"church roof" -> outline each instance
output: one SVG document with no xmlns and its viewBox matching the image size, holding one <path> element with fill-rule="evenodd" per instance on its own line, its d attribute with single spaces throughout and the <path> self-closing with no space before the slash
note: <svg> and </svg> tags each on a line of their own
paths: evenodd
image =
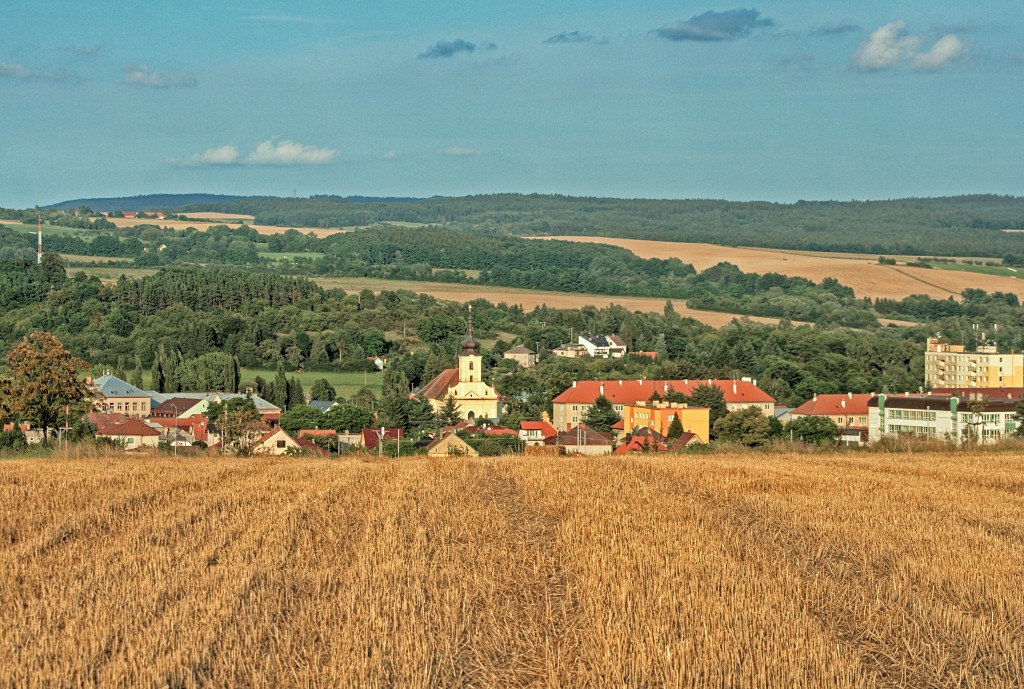
<svg viewBox="0 0 1024 689">
<path fill-rule="evenodd" d="M 458 384 L 459 380 L 459 372 L 458 368 L 451 368 L 445 370 L 425 385 L 421 390 L 421 394 L 424 399 L 443 400 L 447 398 L 449 389 Z"/>
</svg>

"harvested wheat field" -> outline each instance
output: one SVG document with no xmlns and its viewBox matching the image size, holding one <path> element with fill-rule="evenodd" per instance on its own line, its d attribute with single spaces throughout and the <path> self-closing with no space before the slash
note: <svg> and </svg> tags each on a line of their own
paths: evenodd
<svg viewBox="0 0 1024 689">
<path fill-rule="evenodd" d="M 470 285 L 455 283 L 410 281 L 352 277 L 314 277 L 313 281 L 325 288 L 339 288 L 349 292 L 356 292 L 366 288 L 378 293 L 383 290 L 407 290 L 430 295 L 439 299 L 464 303 L 482 298 L 494 303 L 516 304 L 529 311 L 539 306 L 561 309 L 578 309 L 588 305 L 600 308 L 615 304 L 632 311 L 663 313 L 667 298 L 598 295 L 566 292 L 558 292 L 485 285 Z M 716 328 L 724 326 L 736 319 L 762 323 L 778 324 L 780 319 L 695 309 L 687 307 L 685 300 L 671 300 L 676 313 L 684 317 L 688 317 Z M 881 323 L 912 324 L 902 321 L 890 321 L 882 320 Z"/>
<path fill-rule="evenodd" d="M 113 458 L 0 462 L 0 601 L 5 627 L 0 639 L 0 686 L 505 687 L 1011 687 L 1024 679 L 1024 462 L 1009 455 L 719 455 L 632 459 L 521 458 L 371 461 Z"/>
<path fill-rule="evenodd" d="M 746 272 L 762 273 L 773 272 L 807 278 L 818 282 L 829 276 L 852 288 L 857 296 L 863 297 L 900 299 L 913 294 L 924 294 L 937 298 L 958 297 L 965 288 L 980 288 L 989 292 L 1002 291 L 1024 296 L 1024 281 L 1011 277 L 923 268 L 880 265 L 877 257 L 857 254 L 795 251 L 741 247 L 728 247 L 709 244 L 578 236 L 559 236 L 541 238 L 590 243 L 602 243 L 624 248 L 643 258 L 663 258 L 676 257 L 701 271 L 720 262 L 729 262 Z M 914 256 L 900 259 L 917 260 Z"/>
<path fill-rule="evenodd" d="M 211 226 L 226 224 L 222 221 L 178 220 L 146 218 L 107 218 L 119 228 L 146 224 L 169 228 L 176 230 L 184 230 L 191 227 L 199 231 L 207 231 Z M 292 228 L 277 226 L 249 224 L 248 226 L 254 229 L 261 235 L 282 234 L 290 229 L 294 229 L 304 234 L 312 233 L 319 238 L 349 231 L 349 228 L 326 228 L 298 227 Z M 210 213 L 204 213 L 204 217 L 210 217 Z M 236 219 L 241 216 L 229 216 Z"/>
</svg>

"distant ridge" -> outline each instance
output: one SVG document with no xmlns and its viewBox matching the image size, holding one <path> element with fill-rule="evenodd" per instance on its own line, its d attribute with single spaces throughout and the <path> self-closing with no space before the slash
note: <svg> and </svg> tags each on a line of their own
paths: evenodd
<svg viewBox="0 0 1024 689">
<path fill-rule="evenodd" d="M 285 201 L 287 197 L 242 196 L 196 193 L 194 194 L 152 194 L 127 197 L 87 198 L 69 200 L 42 207 L 46 209 L 72 210 L 85 205 L 95 211 L 129 211 L 182 209 L 187 206 L 197 206 L 222 203 L 239 200 L 258 198 L 280 198 Z M 318 199 L 327 199 L 357 203 L 410 203 L 423 200 L 415 197 L 389 197 L 316 195 L 309 198 Z"/>
<path fill-rule="evenodd" d="M 43 207 L 45 209 L 72 210 L 84 205 L 95 211 L 134 211 L 177 208 L 188 205 L 227 202 L 252 197 L 197 193 L 193 194 L 152 194 L 127 197 L 93 198 L 87 198 L 64 201 Z"/>
</svg>

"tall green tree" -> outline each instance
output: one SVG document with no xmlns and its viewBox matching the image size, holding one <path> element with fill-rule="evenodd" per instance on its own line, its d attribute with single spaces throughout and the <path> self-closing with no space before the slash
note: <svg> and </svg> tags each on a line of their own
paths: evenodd
<svg viewBox="0 0 1024 689">
<path fill-rule="evenodd" d="M 436 415 L 438 424 L 441 428 L 455 425 L 462 419 L 461 415 L 460 408 L 453 395 L 448 395 L 445 400 L 444 404 L 440 407 Z"/>
<path fill-rule="evenodd" d="M 706 408 L 710 410 L 709 422 L 713 428 L 715 422 L 727 414 L 728 410 L 723 391 L 717 385 L 705 383 L 699 383 L 692 391 L 690 395 L 684 397 L 683 401 L 692 407 Z"/>
<path fill-rule="evenodd" d="M 603 433 L 607 433 L 611 430 L 611 426 L 620 420 L 620 417 L 615 410 L 613 405 L 604 395 L 600 395 L 589 408 L 586 413 L 586 425 L 593 430 Z"/>
<path fill-rule="evenodd" d="M 409 390 L 409 383 L 403 372 L 395 368 L 390 368 L 385 371 L 383 378 L 381 398 L 377 408 L 378 424 L 385 427 L 408 429 L 409 418 L 408 414 Z"/>
<path fill-rule="evenodd" d="M 812 444 L 836 444 L 838 436 L 838 429 L 836 425 L 830 418 L 823 416 L 800 416 L 789 423 L 784 429 L 791 434 L 793 439 Z"/>
<path fill-rule="evenodd" d="M 337 393 L 335 389 L 326 378 L 321 378 L 314 381 L 310 392 L 312 400 L 333 401 L 337 398 Z"/>
<path fill-rule="evenodd" d="M 283 363 L 279 363 L 273 384 L 271 390 L 271 397 L 270 402 L 279 408 L 284 409 L 288 402 L 288 381 L 285 374 Z"/>
<path fill-rule="evenodd" d="M 287 384 L 288 395 L 287 396 L 287 404 L 289 408 L 305 405 L 306 403 L 304 391 L 301 382 L 298 378 L 292 377 Z"/>
<path fill-rule="evenodd" d="M 89 366 L 85 361 L 70 354 L 57 337 L 48 332 L 34 331 L 12 347 L 5 357 L 5 372 L 0 375 L 0 415 L 15 420 L 29 421 L 43 430 L 45 444 L 48 440 L 48 431 L 64 410 L 65 406 L 79 403 L 87 396 L 87 387 L 78 373 Z"/>
<path fill-rule="evenodd" d="M 738 443 L 750 447 L 756 447 L 764 445 L 771 439 L 772 429 L 768 418 L 756 407 L 749 407 L 721 416 L 714 424 L 714 431 L 719 441 Z"/>
<path fill-rule="evenodd" d="M 135 356 L 135 365 L 131 376 L 130 383 L 136 387 L 141 388 L 144 386 L 143 375 L 143 370 L 141 358 L 137 353 Z"/>
</svg>

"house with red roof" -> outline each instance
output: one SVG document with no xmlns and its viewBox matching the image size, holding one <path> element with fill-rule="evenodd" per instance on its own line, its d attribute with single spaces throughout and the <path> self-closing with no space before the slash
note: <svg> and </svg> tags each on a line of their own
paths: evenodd
<svg viewBox="0 0 1024 689">
<path fill-rule="evenodd" d="M 869 401 L 873 396 L 872 394 L 861 394 L 848 393 L 844 394 L 819 394 L 793 410 L 790 414 L 793 420 L 805 416 L 822 416 L 831 419 L 839 429 L 852 428 L 866 431 L 868 427 Z"/>
<path fill-rule="evenodd" d="M 540 421 L 522 421 L 520 424 L 519 438 L 525 442 L 527 446 L 537 446 L 544 445 L 547 439 L 555 437 L 557 433 L 556 429 L 546 421 L 542 420 Z"/>
<path fill-rule="evenodd" d="M 613 449 L 611 437 L 587 427 L 583 422 L 545 441 L 547 445 L 557 447 L 567 454 L 594 455 L 603 455 L 610 454 Z"/>
<path fill-rule="evenodd" d="M 622 415 L 625 405 L 647 403 L 655 393 L 662 398 L 672 391 L 688 395 L 701 384 L 718 386 L 722 391 L 729 412 L 753 406 L 769 417 L 774 413 L 775 399 L 756 386 L 756 382 L 748 379 L 730 380 L 705 380 L 687 379 L 682 380 L 629 380 L 577 381 L 553 400 L 553 424 L 556 429 L 567 429 L 585 420 L 588 409 L 602 394 L 610 401 L 618 414 Z"/>
<path fill-rule="evenodd" d="M 95 437 L 108 439 L 120 445 L 129 450 L 148 448 L 155 448 L 159 443 L 160 431 L 137 418 L 120 415 L 104 414 L 90 414 L 90 422 L 94 424 L 96 429 Z"/>
<path fill-rule="evenodd" d="M 376 450 L 382 438 L 400 442 L 403 435 L 402 429 L 398 428 L 390 428 L 382 429 L 366 428 L 362 430 L 362 446 L 369 450 Z"/>
</svg>

